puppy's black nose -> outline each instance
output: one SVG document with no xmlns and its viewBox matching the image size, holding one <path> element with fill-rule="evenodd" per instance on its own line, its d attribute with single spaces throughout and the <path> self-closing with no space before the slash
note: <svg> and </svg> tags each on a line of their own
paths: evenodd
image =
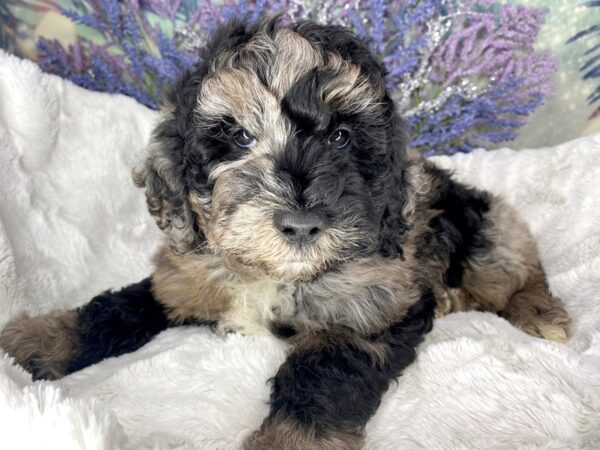
<svg viewBox="0 0 600 450">
<path fill-rule="evenodd" d="M 325 227 L 326 223 L 324 216 L 313 212 L 299 211 L 280 211 L 276 212 L 273 219 L 275 227 L 291 242 L 297 244 L 309 243 L 317 238 Z"/>
</svg>

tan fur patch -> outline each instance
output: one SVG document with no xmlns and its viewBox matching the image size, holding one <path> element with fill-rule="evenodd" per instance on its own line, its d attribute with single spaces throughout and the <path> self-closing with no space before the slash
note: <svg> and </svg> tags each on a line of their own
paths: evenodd
<svg viewBox="0 0 600 450">
<path fill-rule="evenodd" d="M 521 288 L 530 277 L 538 270 L 539 264 L 537 245 L 526 225 L 518 215 L 515 210 L 498 197 L 492 199 L 490 210 L 486 215 L 487 223 L 484 233 L 492 243 L 491 250 L 469 258 L 468 264 L 464 277 L 464 289 L 475 304 L 470 305 L 470 309 L 482 309 L 496 312 L 505 308 L 510 297 Z"/>
<path fill-rule="evenodd" d="M 277 132 L 286 131 L 276 128 L 279 116 L 279 106 L 275 97 L 263 86 L 255 72 L 244 68 L 225 68 L 220 70 L 215 74 L 205 79 L 199 94 L 197 110 L 205 124 L 210 124 L 209 119 L 220 120 L 224 117 L 231 116 L 242 126 L 261 141 L 277 137 Z"/>
<path fill-rule="evenodd" d="M 349 433 L 337 432 L 332 432 L 325 436 L 318 436 L 314 428 L 306 427 L 302 427 L 298 424 L 287 420 L 274 420 L 269 423 L 265 423 L 259 430 L 250 435 L 243 445 L 243 450 L 273 450 L 277 449 L 294 450 L 358 450 L 362 448 L 364 440 L 362 435 Z"/>
<path fill-rule="evenodd" d="M 69 360 L 76 354 L 78 347 L 77 320 L 78 316 L 75 310 L 68 311 L 57 311 L 46 315 L 35 317 L 21 316 L 14 319 L 7 324 L 0 334 L 0 347 L 13 357 L 22 366 L 29 372 L 34 374 L 34 379 L 56 379 L 64 376 Z"/>
<path fill-rule="evenodd" d="M 532 335 L 563 342 L 567 340 L 569 334 L 570 320 L 560 299 L 553 296 L 548 287 L 539 259 L 537 245 L 527 226 L 512 207 L 498 197 L 492 197 L 490 209 L 486 216 L 487 224 L 484 232 L 492 244 L 492 249 L 469 258 L 463 278 L 463 286 L 459 289 L 441 288 L 438 292 L 438 298 L 443 299 L 438 306 L 438 315 L 454 311 L 475 310 L 496 312 L 524 331 Z"/>
<path fill-rule="evenodd" d="M 562 301 L 550 293 L 544 274 L 540 268 L 530 276 L 523 287 L 511 297 L 506 307 L 499 314 L 508 320 L 514 325 L 531 335 L 560 342 L 566 342 L 570 335 L 571 320 L 565 310 Z"/>
<path fill-rule="evenodd" d="M 152 276 L 153 293 L 159 302 L 166 307 L 168 319 L 178 324 L 192 318 L 208 321 L 215 321 L 219 319 L 222 313 L 230 307 L 230 295 L 224 287 L 223 279 L 229 276 L 229 272 L 224 268 L 220 259 L 192 253 L 180 256 L 174 255 L 169 247 L 165 246 L 155 256 L 156 269 Z"/>
<path fill-rule="evenodd" d="M 329 62 L 326 68 L 333 70 L 336 75 L 331 81 L 323 87 L 323 99 L 325 104 L 329 105 L 333 109 L 348 114 L 364 112 L 380 105 L 384 91 L 375 87 L 370 81 L 367 76 L 361 73 L 361 68 L 344 60 L 337 55 L 329 54 Z"/>
<path fill-rule="evenodd" d="M 154 294 L 160 303 L 166 307 L 168 318 L 176 323 L 182 323 L 191 318 L 206 321 L 218 321 L 218 331 L 225 332 L 236 331 L 246 334 L 268 334 L 267 326 L 275 317 L 273 310 L 281 311 L 281 285 L 265 276 L 239 268 L 234 272 L 224 264 L 222 259 L 213 255 L 196 253 L 184 255 L 174 255 L 166 245 L 160 250 L 155 259 L 156 270 L 152 276 Z"/>
<path fill-rule="evenodd" d="M 288 29 L 281 29 L 275 37 L 275 49 L 274 58 L 270 70 L 270 75 L 271 79 L 270 86 L 277 98 L 280 100 L 296 81 L 311 70 L 323 64 L 323 59 L 321 53 L 316 49 L 306 40 L 296 33 Z"/>
</svg>

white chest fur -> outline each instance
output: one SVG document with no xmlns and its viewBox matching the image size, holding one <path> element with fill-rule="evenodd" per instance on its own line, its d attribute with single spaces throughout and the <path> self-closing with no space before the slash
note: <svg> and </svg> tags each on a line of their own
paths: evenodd
<svg viewBox="0 0 600 450">
<path fill-rule="evenodd" d="M 415 285 L 407 266 L 400 261 L 392 263 L 379 257 L 375 257 L 346 264 L 342 270 L 327 273 L 313 282 L 303 283 L 287 283 L 275 281 L 265 277 L 254 281 L 233 283 L 228 288 L 232 306 L 223 316 L 219 324 L 220 331 L 237 331 L 247 334 L 269 334 L 269 325 L 274 321 L 281 321 L 305 329 L 319 328 L 332 324 L 344 325 L 366 334 L 370 334 L 400 319 L 408 307 L 419 298 L 419 292 Z"/>
<path fill-rule="evenodd" d="M 289 317 L 293 315 L 295 309 L 293 295 L 295 288 L 294 284 L 278 282 L 265 277 L 255 281 L 237 283 L 228 287 L 231 301 L 231 307 L 223 316 L 218 325 L 218 329 L 223 332 L 236 331 L 245 334 L 269 334 L 268 326 L 271 322 L 284 316 Z"/>
</svg>

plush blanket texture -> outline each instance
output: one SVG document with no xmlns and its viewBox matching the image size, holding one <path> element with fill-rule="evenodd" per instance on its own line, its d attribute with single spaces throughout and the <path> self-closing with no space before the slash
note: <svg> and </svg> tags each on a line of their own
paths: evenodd
<svg viewBox="0 0 600 450">
<path fill-rule="evenodd" d="M 492 314 L 472 312 L 451 315 L 438 321 L 419 351 L 419 358 L 390 389 L 368 427 L 368 449 L 457 448 L 600 448 L 600 134 L 554 148 L 520 151 L 503 150 L 436 159 L 440 165 L 455 170 L 457 178 L 506 196 L 522 213 L 539 242 L 542 260 L 554 292 L 563 298 L 574 321 L 574 336 L 567 346 L 530 337 Z M 139 280 L 151 273 L 151 256 L 161 236 L 146 210 L 144 196 L 130 181 L 130 169 L 141 156 L 157 115 L 128 98 L 88 92 L 55 77 L 43 75 L 34 64 L 0 53 L 0 326 L 22 311 L 36 314 L 81 304 L 99 292 Z M 107 360 L 57 382 L 35 382 L 0 351 L 0 449 L 234 449 L 267 413 L 268 380 L 285 357 L 283 347 L 273 338 L 219 337 L 202 328 L 188 327 L 166 331 L 136 353 Z"/>
</svg>

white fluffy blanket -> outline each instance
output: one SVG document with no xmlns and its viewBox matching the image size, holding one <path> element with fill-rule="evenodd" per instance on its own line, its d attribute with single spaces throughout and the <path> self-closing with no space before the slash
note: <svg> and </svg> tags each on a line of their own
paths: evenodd
<svg viewBox="0 0 600 450">
<path fill-rule="evenodd" d="M 574 336 L 567 346 L 532 338 L 492 314 L 474 312 L 451 315 L 439 321 L 420 349 L 418 359 L 388 391 L 376 416 L 368 423 L 368 449 L 431 448 L 600 448 L 600 134 L 554 148 L 518 152 L 503 150 L 436 159 L 440 165 L 454 169 L 459 179 L 504 195 L 520 210 L 540 243 L 542 260 L 554 292 L 563 298 L 574 321 Z M 151 270 L 150 257 L 161 236 L 146 211 L 143 193 L 132 186 L 130 169 L 142 152 L 157 114 L 124 97 L 88 92 L 53 76 L 43 75 L 34 64 L 0 53 L 0 326 L 20 311 L 38 314 L 57 308 L 77 306 L 108 287 L 116 288 L 147 276 Z M 247 433 L 258 426 L 267 412 L 268 381 L 284 358 L 282 346 L 274 339 L 215 335 L 203 328 L 190 327 L 167 330 L 137 352 L 102 362 L 57 382 L 34 382 L 0 350 L 0 449 L 236 449 Z"/>
</svg>

